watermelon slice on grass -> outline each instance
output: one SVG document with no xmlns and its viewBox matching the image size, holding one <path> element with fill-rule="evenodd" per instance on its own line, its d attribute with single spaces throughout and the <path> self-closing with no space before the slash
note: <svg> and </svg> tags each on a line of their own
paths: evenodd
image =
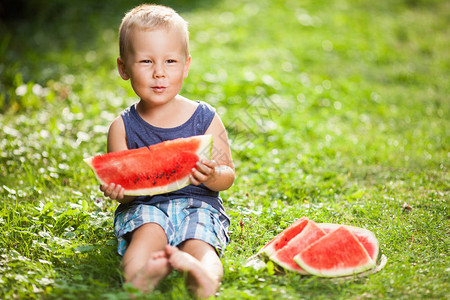
<svg viewBox="0 0 450 300">
<path fill-rule="evenodd" d="M 308 223 L 309 219 L 306 217 L 302 217 L 296 221 L 283 231 L 274 238 L 261 249 L 256 255 L 260 255 L 269 257 L 278 250 L 282 248 L 293 238 L 300 233 L 301 233 Z"/>
<path fill-rule="evenodd" d="M 189 176 L 198 161 L 202 159 L 210 159 L 212 151 L 212 135 L 201 135 L 187 138 L 181 138 L 168 141 L 142 148 L 104 154 L 85 159 L 85 161 L 93 170 L 98 180 L 103 184 L 108 184 L 112 183 L 119 184 L 125 189 L 125 195 L 152 195 L 165 193 L 180 189 L 190 184 Z"/>
<path fill-rule="evenodd" d="M 265 263 L 260 259 L 269 259 L 277 265 L 283 267 L 283 269 L 293 271 L 302 274 L 315 275 L 327 277 L 338 277 L 342 280 L 356 276 L 366 276 L 378 272 L 386 265 L 387 259 L 384 255 L 380 255 L 379 244 L 377 239 L 373 232 L 366 229 L 353 226 L 327 223 L 315 223 L 306 217 L 303 217 L 296 221 L 267 244 L 255 255 L 248 259 L 247 265 L 258 269 L 265 268 Z M 320 265 L 312 267 L 320 270 L 310 273 L 310 269 L 305 270 L 295 262 L 294 258 L 318 241 L 332 233 L 331 242 L 327 245 L 341 245 L 335 249 L 329 249 L 329 255 L 335 252 L 338 253 L 344 248 L 344 251 L 339 258 L 328 258 L 328 260 L 340 260 L 341 266 L 325 274 L 320 273 L 321 269 Z M 352 266 L 351 262 L 345 260 L 345 250 L 347 246 L 354 251 L 365 252 L 370 259 L 361 263 Z M 320 229 L 315 231 L 318 236 L 314 240 L 312 232 L 314 227 Z M 349 232 L 351 237 L 347 234 L 339 234 L 340 230 L 345 230 Z M 345 243 L 344 247 L 339 243 Z M 339 229 L 338 233 L 333 233 Z M 275 268 L 279 271 L 283 270 Z"/>
<path fill-rule="evenodd" d="M 328 223 L 319 223 L 318 226 L 323 229 L 327 234 L 337 229 L 341 226 L 345 226 L 349 230 L 350 230 L 364 247 L 373 261 L 378 261 L 380 253 L 379 250 L 379 244 L 377 239 L 374 233 L 370 230 L 353 226 L 347 225 L 343 225 Z"/>
<path fill-rule="evenodd" d="M 309 246 L 294 257 L 294 261 L 302 268 L 310 274 L 325 277 L 332 277 L 345 276 L 360 273 L 376 266 L 375 262 L 373 261 L 364 247 L 351 231 L 344 226 L 342 226 L 337 229 L 329 233 Z"/>
<path fill-rule="evenodd" d="M 269 258 L 274 262 L 285 269 L 303 274 L 309 274 L 305 270 L 300 267 L 294 260 L 294 256 L 301 252 L 304 249 L 317 240 L 321 238 L 326 235 L 325 231 L 318 226 L 313 220 L 309 220 L 303 230 L 289 241 L 286 245 L 272 254 Z"/>
</svg>

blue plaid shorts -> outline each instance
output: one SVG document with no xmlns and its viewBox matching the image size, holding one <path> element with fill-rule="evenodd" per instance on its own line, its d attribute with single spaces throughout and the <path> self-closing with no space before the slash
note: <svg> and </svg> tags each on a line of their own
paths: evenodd
<svg viewBox="0 0 450 300">
<path fill-rule="evenodd" d="M 180 198 L 150 205 L 144 204 L 140 204 L 132 205 L 115 216 L 114 224 L 115 234 L 118 240 L 118 253 L 123 256 L 129 244 L 129 234 L 144 224 L 149 223 L 157 223 L 163 228 L 165 232 L 170 245 L 176 246 L 189 239 L 199 239 L 209 244 L 214 247 L 219 255 L 222 255 L 229 241 L 228 230 L 230 223 L 229 219 L 210 205 L 202 201 L 190 198 Z"/>
</svg>

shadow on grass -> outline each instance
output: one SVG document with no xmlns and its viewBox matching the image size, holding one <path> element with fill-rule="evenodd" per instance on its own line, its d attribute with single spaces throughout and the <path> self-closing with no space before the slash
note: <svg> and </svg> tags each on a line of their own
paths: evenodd
<svg viewBox="0 0 450 300">
<path fill-rule="evenodd" d="M 96 52 L 98 48 L 105 45 L 100 43 L 102 34 L 107 30 L 111 40 L 116 39 L 118 28 L 122 18 L 127 11 L 146 1 L 128 0 L 100 0 L 96 1 L 88 0 L 69 1 L 55 0 L 5 0 L 0 3 L 0 112 L 8 108 L 8 103 L 15 88 L 23 82 L 33 81 L 42 85 L 51 79 L 57 80 L 62 73 L 73 72 L 73 68 L 83 67 L 78 54 L 90 51 Z M 170 6 L 182 14 L 196 9 L 212 7 L 217 1 L 198 0 L 194 1 L 172 0 L 150 2 Z"/>
<path fill-rule="evenodd" d="M 87 0 L 71 1 L 49 0 L 8 0 L 0 2 L 0 31 L 2 35 L 2 51 L 6 43 L 15 46 L 22 45 L 13 50 L 18 50 L 17 56 L 26 51 L 40 51 L 53 50 L 66 47 L 72 47 L 76 49 L 82 49 L 91 44 L 101 30 L 108 29 L 117 30 L 122 18 L 127 11 L 146 1 L 130 0 L 112 0 L 108 1 L 102 0 L 97 1 Z M 198 0 L 194 1 L 172 0 L 164 1 L 151 1 L 155 3 L 170 6 L 182 14 L 199 8 L 206 8 L 214 5 L 217 1 Z"/>
<path fill-rule="evenodd" d="M 116 246 L 110 245 L 96 245 L 84 245 L 75 249 L 78 253 L 70 258 L 66 258 L 63 264 L 55 268 L 56 274 L 54 288 L 48 293 L 47 297 L 53 299 L 58 299 L 62 298 L 69 299 L 79 299 L 80 294 L 89 298 L 95 298 L 99 299 L 101 295 L 109 291 L 119 293 L 122 291 L 122 277 L 120 269 L 120 258 L 116 252 Z"/>
<path fill-rule="evenodd" d="M 130 295 L 137 296 L 139 299 L 146 298 L 142 293 L 131 285 L 124 283 L 124 279 L 121 267 L 121 263 L 122 257 L 118 255 L 116 251 L 117 247 L 116 243 L 109 243 L 101 245 L 97 244 L 84 245 L 76 248 L 77 253 L 73 258 L 68 258 L 63 265 L 57 268 L 54 287 L 45 297 L 49 299 L 79 299 L 82 297 L 89 299 L 130 299 Z M 151 299 L 194 299 L 184 283 L 185 279 L 184 275 L 177 272 L 172 272 L 169 276 L 162 281 L 152 293 Z"/>
</svg>

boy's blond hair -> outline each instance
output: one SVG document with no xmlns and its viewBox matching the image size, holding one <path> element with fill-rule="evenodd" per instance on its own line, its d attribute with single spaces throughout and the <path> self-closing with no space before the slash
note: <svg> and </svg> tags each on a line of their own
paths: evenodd
<svg viewBox="0 0 450 300">
<path fill-rule="evenodd" d="M 119 31 L 119 42 L 120 58 L 125 59 L 126 52 L 129 48 L 129 40 L 128 35 L 131 30 L 136 28 L 142 30 L 146 30 L 150 31 L 163 28 L 166 29 L 172 29 L 174 28 L 180 30 L 182 34 L 184 47 L 187 58 L 189 55 L 189 38 L 188 23 L 173 9 L 162 5 L 144 4 L 134 8 L 127 13 L 123 19 Z"/>
</svg>

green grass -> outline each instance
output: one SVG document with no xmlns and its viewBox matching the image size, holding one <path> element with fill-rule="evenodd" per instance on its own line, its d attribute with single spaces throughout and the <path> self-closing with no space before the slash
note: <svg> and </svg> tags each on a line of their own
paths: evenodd
<svg viewBox="0 0 450 300">
<path fill-rule="evenodd" d="M 192 67 L 182 93 L 189 98 L 206 100 L 217 108 L 229 131 L 238 176 L 233 188 L 221 194 L 232 223 L 230 230 L 231 242 L 223 259 L 225 274 L 218 299 L 276 299 L 447 298 L 449 287 L 449 132 L 450 128 L 449 73 L 449 4 L 445 1 L 398 0 L 394 1 L 222 1 L 216 4 L 200 1 L 191 6 L 175 1 L 170 1 L 190 23 Z M 0 299 L 125 299 L 134 290 L 123 283 L 112 225 L 115 202 L 103 199 L 93 175 L 81 159 L 106 150 L 106 129 L 117 113 L 136 100 L 128 82 L 121 81 L 115 70 L 117 47 L 116 29 L 124 12 L 132 6 L 120 1 L 103 10 L 86 0 L 77 6 L 67 4 L 63 14 L 54 13 L 61 4 L 57 1 L 47 1 L 36 14 L 24 12 L 27 18 L 0 22 L 0 229 Z M 376 234 L 388 262 L 383 270 L 368 277 L 337 281 L 293 274 L 274 275 L 270 267 L 258 270 L 246 266 L 246 260 L 278 233 L 303 215 L 319 222 L 332 222 L 368 228 Z M 172 274 L 148 299 L 184 299 L 191 296 L 184 286 L 182 275 Z"/>
</svg>

